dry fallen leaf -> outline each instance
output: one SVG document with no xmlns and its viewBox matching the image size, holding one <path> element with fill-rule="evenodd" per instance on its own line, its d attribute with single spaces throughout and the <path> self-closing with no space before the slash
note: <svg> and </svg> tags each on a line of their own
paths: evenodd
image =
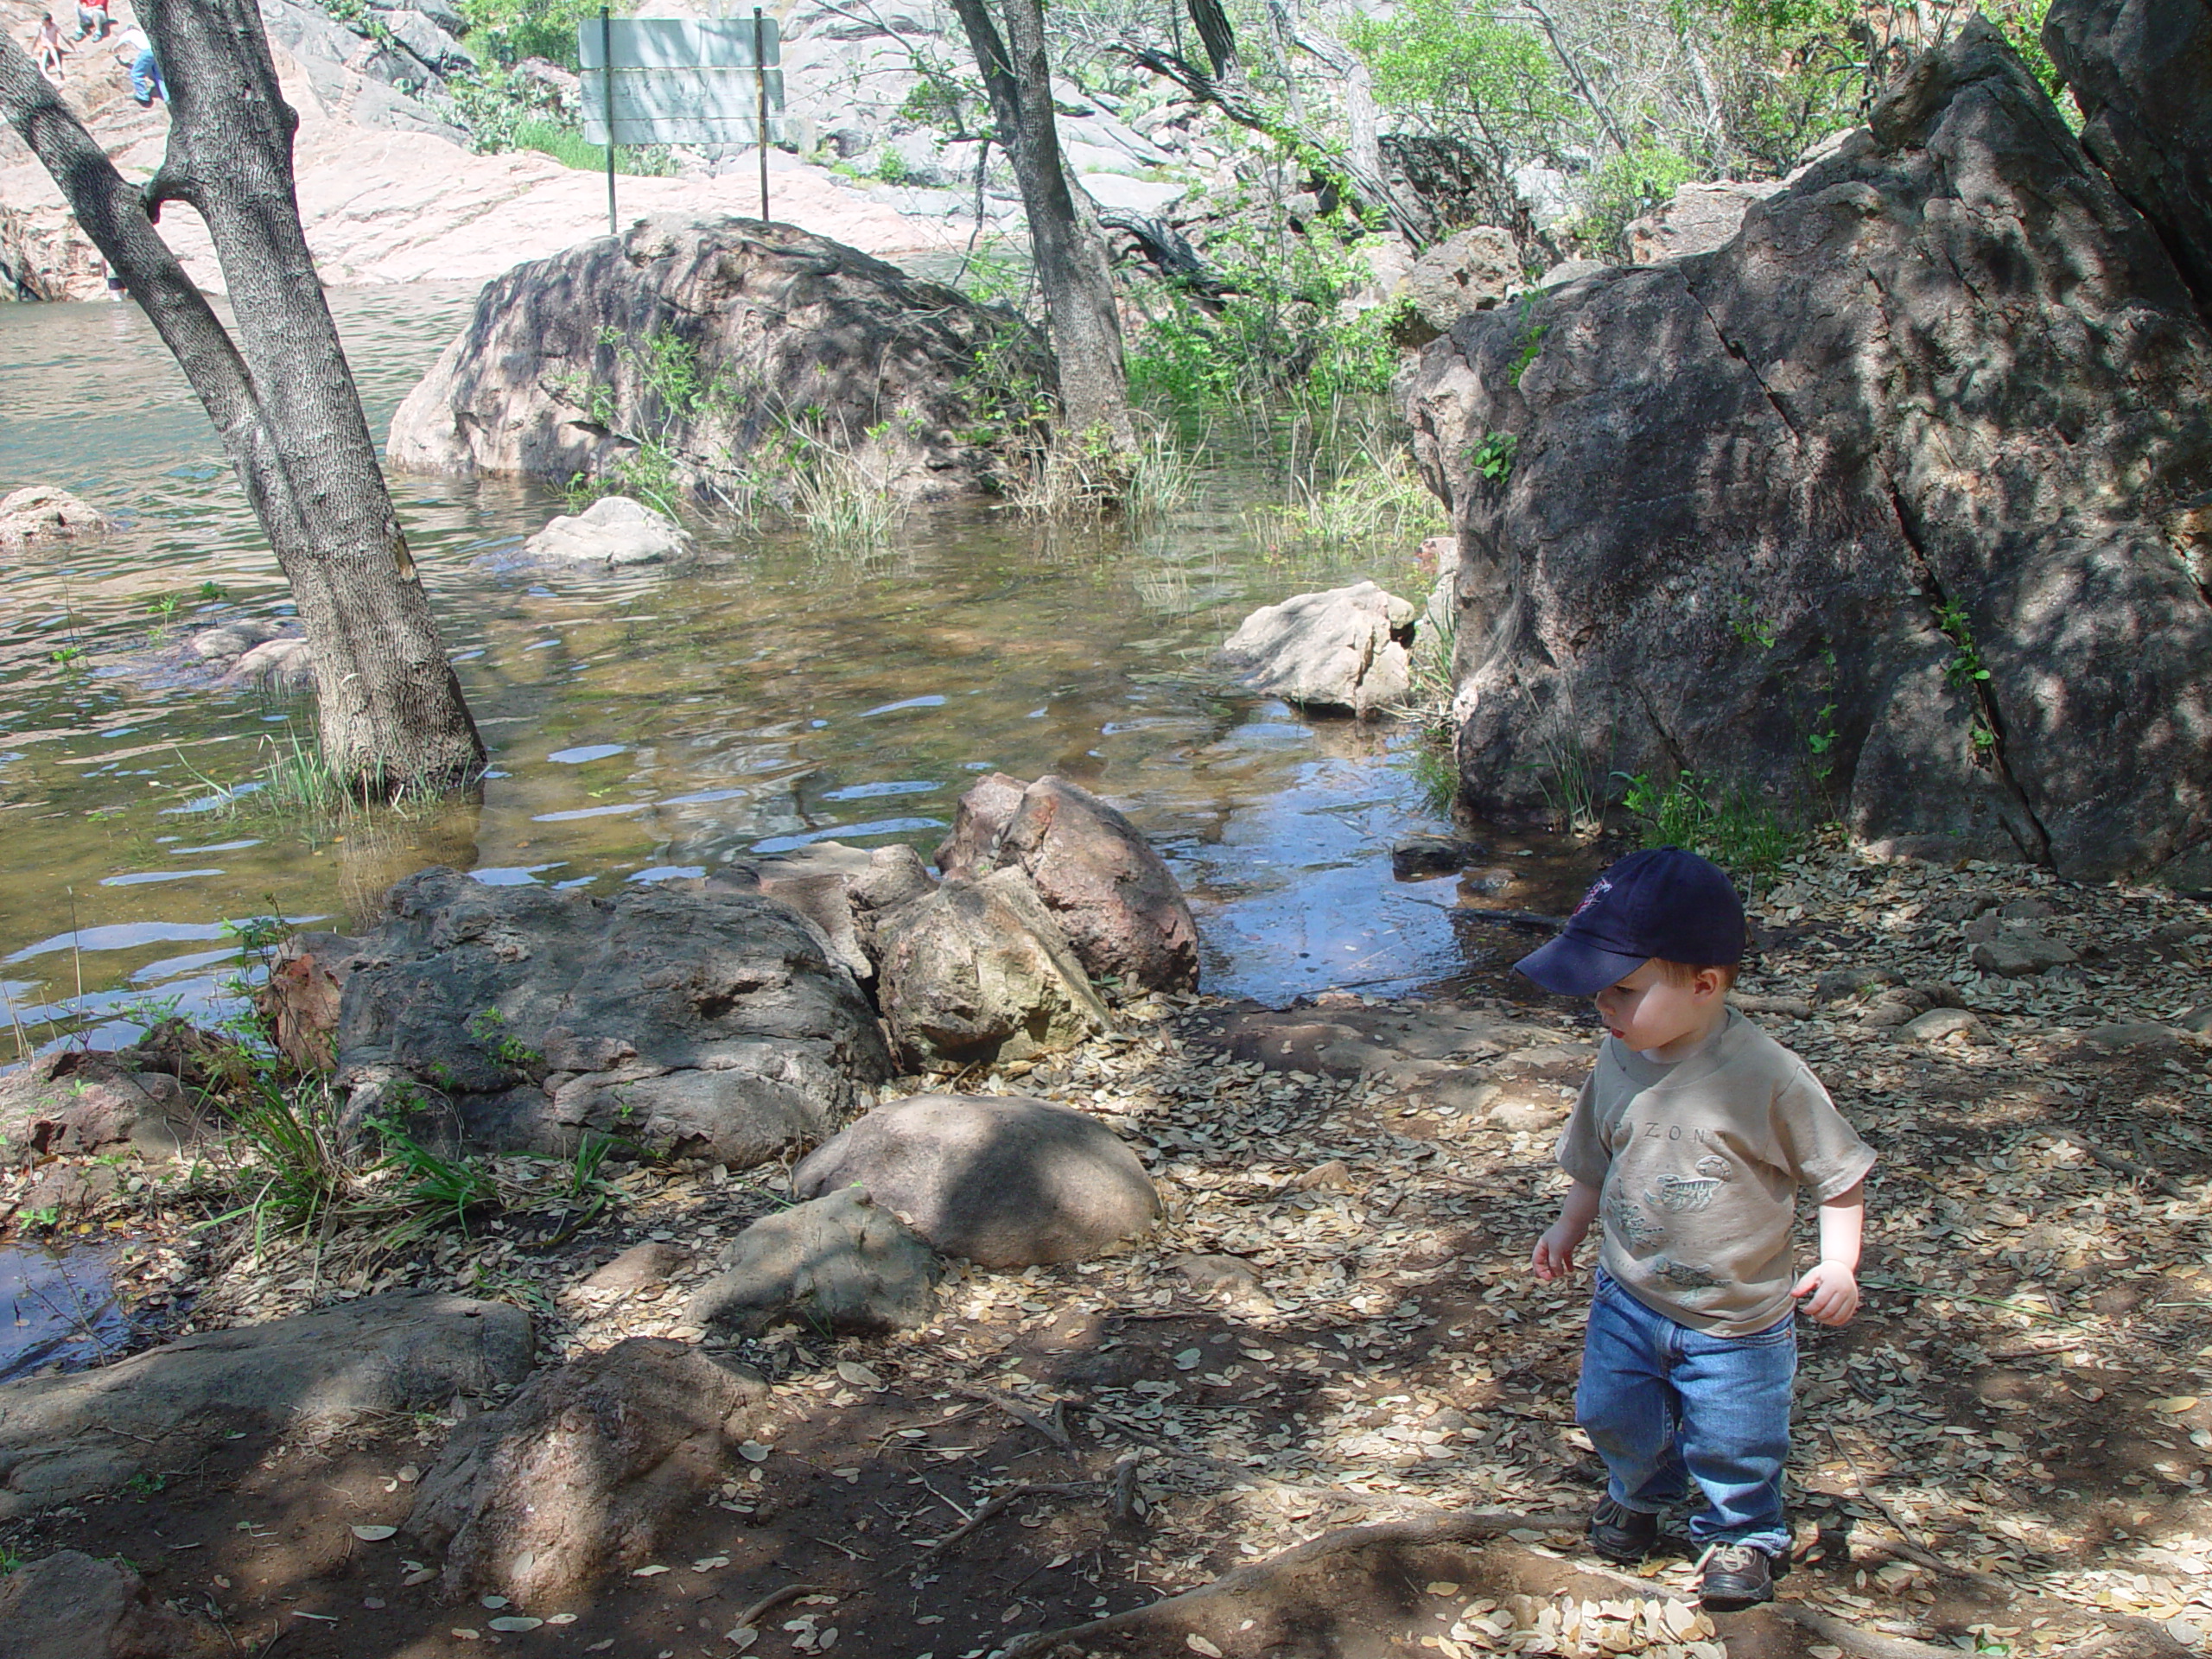
<svg viewBox="0 0 2212 1659">
<path fill-rule="evenodd" d="M 534 1617 L 517 1615 L 508 1615 L 489 1620 L 489 1628 L 494 1630 L 505 1632 L 525 1631 L 540 1628 L 546 1621 Z"/>
<path fill-rule="evenodd" d="M 1205 1637 L 1193 1632 L 1185 1636 L 1185 1645 L 1192 1650 L 1210 1659 L 1223 1659 L 1223 1650 Z"/>
<path fill-rule="evenodd" d="M 353 1536 L 364 1541 L 381 1541 L 395 1536 L 398 1529 L 396 1526 L 378 1524 L 374 1525 L 355 1524 L 349 1528 Z"/>
<path fill-rule="evenodd" d="M 849 1360 L 839 1360 L 834 1367 L 838 1376 L 853 1387 L 871 1389 L 880 1389 L 883 1385 L 878 1375 L 866 1365 Z"/>
</svg>

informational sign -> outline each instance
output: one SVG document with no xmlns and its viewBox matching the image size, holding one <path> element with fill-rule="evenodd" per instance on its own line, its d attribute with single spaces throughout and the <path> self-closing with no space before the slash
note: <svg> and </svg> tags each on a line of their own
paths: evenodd
<svg viewBox="0 0 2212 1659">
<path fill-rule="evenodd" d="M 582 76 L 582 111 L 585 137 L 594 143 L 716 145 L 775 143 L 780 136 L 777 117 L 785 105 L 778 22 L 756 13 L 753 16 L 707 19 L 588 18 L 577 25 Z M 769 130 L 764 139 L 760 129 L 765 105 Z"/>
</svg>

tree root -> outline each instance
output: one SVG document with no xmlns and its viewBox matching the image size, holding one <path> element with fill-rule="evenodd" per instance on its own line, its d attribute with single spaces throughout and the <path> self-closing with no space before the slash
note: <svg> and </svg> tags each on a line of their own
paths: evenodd
<svg viewBox="0 0 2212 1659">
<path fill-rule="evenodd" d="M 1156 1619 L 1163 1611 L 1208 1599 L 1231 1596 L 1281 1571 L 1334 1554 L 1382 1545 L 1412 1547 L 1485 1541 L 1517 1529 L 1581 1529 L 1587 1517 L 1580 1514 L 1461 1510 L 1434 1517 L 1331 1530 L 1265 1560 L 1239 1567 L 1191 1591 L 1075 1626 L 1033 1633 L 1015 1639 L 1004 1649 L 1001 1659 L 1035 1659 L 1062 1643 L 1089 1641 L 1138 1628 Z"/>
</svg>

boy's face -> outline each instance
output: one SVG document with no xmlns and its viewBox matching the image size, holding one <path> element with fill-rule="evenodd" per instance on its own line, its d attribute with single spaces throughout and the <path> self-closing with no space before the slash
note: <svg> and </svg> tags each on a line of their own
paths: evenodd
<svg viewBox="0 0 2212 1659">
<path fill-rule="evenodd" d="M 1666 978 L 1656 960 L 1649 961 L 1628 976 L 1596 995 L 1592 1001 L 1611 1034 L 1633 1050 L 1647 1052 L 1667 1049 L 1686 1039 L 1702 1036 L 1724 1006 L 1721 974 L 1704 969 L 1688 984 Z"/>
</svg>

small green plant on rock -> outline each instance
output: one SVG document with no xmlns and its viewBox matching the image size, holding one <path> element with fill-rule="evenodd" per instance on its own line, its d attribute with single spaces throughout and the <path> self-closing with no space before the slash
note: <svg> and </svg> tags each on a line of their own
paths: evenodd
<svg viewBox="0 0 2212 1659">
<path fill-rule="evenodd" d="M 1652 847 L 1673 845 L 1695 851 L 1736 874 L 1758 875 L 1771 870 L 1800 850 L 1804 834 L 1746 789 L 1722 785 L 1719 780 L 1685 772 L 1663 785 L 1647 773 L 1615 774 L 1625 785 L 1622 805 L 1643 822 L 1643 845 Z"/>
<path fill-rule="evenodd" d="M 472 1015 L 467 1023 L 468 1033 L 484 1046 L 493 1058 L 503 1065 L 521 1072 L 529 1071 L 543 1064 L 543 1056 L 505 1030 L 505 1016 L 495 1008 L 485 1008 Z"/>
<path fill-rule="evenodd" d="M 1503 484 L 1510 475 L 1517 454 L 1518 435 L 1510 432 L 1491 432 L 1471 447 L 1466 455 L 1469 469 L 1494 485 Z"/>
</svg>

